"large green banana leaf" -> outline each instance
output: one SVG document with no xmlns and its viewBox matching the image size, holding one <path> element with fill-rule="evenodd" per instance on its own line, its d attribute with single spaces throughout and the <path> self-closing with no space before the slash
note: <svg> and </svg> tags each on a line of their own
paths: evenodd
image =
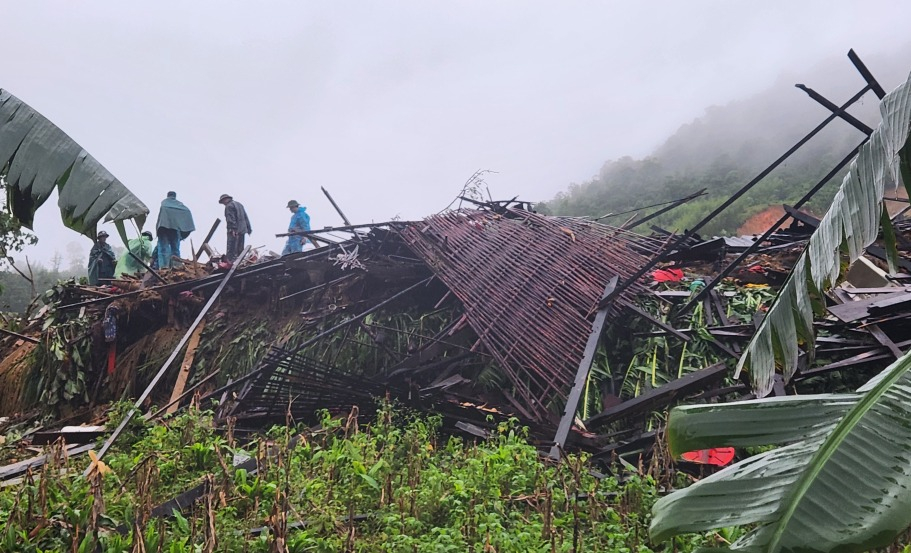
<svg viewBox="0 0 911 553">
<path fill-rule="evenodd" d="M 114 221 L 123 235 L 123 220 L 133 219 L 141 229 L 149 210 L 141 201 L 94 158 L 60 129 L 35 110 L 5 90 L 0 89 L 0 172 L 7 184 L 7 200 L 14 216 L 27 228 L 32 228 L 35 212 L 48 199 L 56 186 L 59 194 L 58 203 L 64 225 L 94 239 L 98 222 L 103 218 L 107 221 Z"/>
<path fill-rule="evenodd" d="M 657 501 L 650 531 L 653 539 L 660 542 L 676 534 L 735 525 L 758 524 L 756 528 L 735 543 L 730 550 L 754 552 L 858 552 L 888 545 L 911 521 L 911 356 L 907 354 L 854 394 L 778 398 L 720 405 L 692 406 L 673 410 L 669 423 L 672 453 L 717 446 L 789 444 L 750 458 Z"/>
<path fill-rule="evenodd" d="M 865 248 L 875 241 L 882 225 L 886 235 L 892 235 L 892 229 L 883 202 L 883 191 L 890 184 L 904 182 L 906 187 L 911 187 L 911 142 L 908 135 L 911 128 L 911 76 L 908 81 L 887 95 L 880 104 L 882 121 L 853 161 L 828 211 L 822 220 L 741 358 L 737 368 L 737 376 L 742 369 L 748 370 L 755 395 L 762 397 L 772 390 L 776 366 L 780 366 L 784 378 L 787 382 L 797 369 L 799 340 L 806 340 L 808 353 L 812 356 L 814 336 L 812 330 L 814 307 L 813 293 L 835 284 L 842 268 L 840 254 L 844 250 L 852 262 L 862 255 Z"/>
</svg>

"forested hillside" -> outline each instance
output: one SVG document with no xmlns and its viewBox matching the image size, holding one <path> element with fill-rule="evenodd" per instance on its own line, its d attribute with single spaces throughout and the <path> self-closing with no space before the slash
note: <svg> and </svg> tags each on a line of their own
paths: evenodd
<svg viewBox="0 0 911 553">
<path fill-rule="evenodd" d="M 656 219 L 654 223 L 670 230 L 681 231 L 691 227 L 759 173 L 828 116 L 829 112 L 792 85 L 804 83 L 837 104 L 843 103 L 863 86 L 864 82 L 845 56 L 840 57 L 800 75 L 784 75 L 770 88 L 749 98 L 707 108 L 702 116 L 681 128 L 645 159 L 626 157 L 608 161 L 591 180 L 578 184 L 574 183 L 550 200 L 538 204 L 538 209 L 547 214 L 599 217 L 611 213 L 619 214 L 603 220 L 609 224 L 621 224 L 637 210 L 644 214 L 655 211 L 647 206 L 684 197 L 704 188 L 709 193 Z M 704 228 L 702 234 L 732 234 L 746 219 L 771 205 L 792 204 L 831 170 L 863 137 L 862 133 L 841 120 L 835 120 L 748 193 Z M 911 67 L 908 54 L 887 58 L 871 58 L 863 60 L 887 91 L 905 79 Z M 876 98 L 870 92 L 848 111 L 872 127 L 879 121 Z M 840 183 L 840 174 L 804 208 L 810 212 L 823 213 Z"/>
<path fill-rule="evenodd" d="M 85 277 L 85 271 L 76 269 L 46 268 L 41 265 L 36 265 L 29 274 L 27 267 L 22 267 L 25 277 L 11 270 L 0 271 L 0 312 L 23 313 L 31 301 L 37 296 L 50 289 L 60 281 L 74 278 Z"/>
</svg>

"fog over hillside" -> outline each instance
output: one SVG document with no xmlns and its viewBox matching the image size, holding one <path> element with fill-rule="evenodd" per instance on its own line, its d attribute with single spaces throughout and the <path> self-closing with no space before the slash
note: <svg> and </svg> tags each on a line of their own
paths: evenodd
<svg viewBox="0 0 911 553">
<path fill-rule="evenodd" d="M 685 171 L 705 167 L 706 160 L 728 155 L 736 158 L 743 168 L 760 169 L 764 167 L 828 116 L 830 112 L 793 85 L 804 84 L 840 106 L 866 84 L 845 56 L 827 60 L 806 74 L 800 75 L 789 72 L 781 75 L 772 87 L 743 99 L 721 106 L 708 107 L 703 116 L 679 129 L 651 154 L 671 171 Z M 874 56 L 863 61 L 887 92 L 904 81 L 911 70 L 911 42 L 895 56 Z M 833 147 L 856 143 L 862 136 L 846 122 L 837 119 L 797 153 L 796 159 L 814 158 Z M 870 126 L 875 126 L 879 121 L 878 100 L 870 91 L 849 109 L 850 113 Z"/>
<path fill-rule="evenodd" d="M 709 195 L 658 220 L 679 231 L 693 224 L 774 161 L 831 114 L 794 84 L 804 84 L 840 106 L 865 86 L 865 82 L 846 57 L 827 60 L 800 75 L 784 72 L 770 88 L 726 104 L 707 107 L 701 116 L 682 126 L 649 155 L 640 159 L 628 157 L 607 161 L 591 180 L 571 186 L 540 206 L 543 211 L 556 214 L 596 216 L 633 210 L 662 201 L 679 198 L 703 188 L 708 189 Z M 837 118 L 788 159 L 751 193 L 736 203 L 707 229 L 721 234 L 732 232 L 742 220 L 766 206 L 795 201 L 865 137 L 862 133 L 843 120 Z M 870 56 L 862 60 L 887 92 L 905 80 L 911 67 L 911 46 L 909 42 L 894 56 Z M 872 92 L 868 92 L 847 111 L 873 128 L 879 123 L 878 101 Z M 830 183 L 809 205 L 810 210 L 823 211 L 838 183 Z"/>
</svg>

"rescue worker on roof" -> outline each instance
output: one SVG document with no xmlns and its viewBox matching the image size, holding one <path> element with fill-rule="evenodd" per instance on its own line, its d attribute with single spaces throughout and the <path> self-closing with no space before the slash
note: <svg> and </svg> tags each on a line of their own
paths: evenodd
<svg viewBox="0 0 911 553">
<path fill-rule="evenodd" d="M 151 262 L 153 248 L 152 243 L 153 237 L 151 231 L 143 231 L 139 237 L 128 241 L 128 251 L 123 254 L 117 262 L 115 274 L 118 279 L 125 274 L 134 274 L 138 272 L 145 272 L 145 267 L 135 258 L 138 258 L 148 266 Z"/>
<path fill-rule="evenodd" d="M 306 207 L 301 205 L 295 200 L 290 200 L 286 207 L 291 211 L 292 215 L 288 229 L 288 233 L 310 230 L 310 218 L 306 211 Z M 292 235 L 287 237 L 286 244 L 281 255 L 287 255 L 291 253 L 301 252 L 304 244 L 309 240 L 305 237 L 300 235 Z"/>
<path fill-rule="evenodd" d="M 88 281 L 91 286 L 99 286 L 101 279 L 112 279 L 114 276 L 116 257 L 110 245 L 105 242 L 109 234 L 103 230 L 97 233 L 97 238 L 89 254 L 88 275 Z"/>
<path fill-rule="evenodd" d="M 170 191 L 167 195 L 166 199 L 161 202 L 160 210 L 156 226 L 158 239 L 158 265 L 160 269 L 172 268 L 172 256 L 180 257 L 180 241 L 188 237 L 195 228 L 190 210 L 181 202 L 176 199 L 176 192 Z"/>
<path fill-rule="evenodd" d="M 227 238 L 226 257 L 229 262 L 233 262 L 240 254 L 244 250 L 245 234 L 252 234 L 252 228 L 243 205 L 239 202 L 233 200 L 232 196 L 226 194 L 222 194 L 219 199 L 219 203 L 225 206 L 225 216 L 227 231 Z"/>
</svg>

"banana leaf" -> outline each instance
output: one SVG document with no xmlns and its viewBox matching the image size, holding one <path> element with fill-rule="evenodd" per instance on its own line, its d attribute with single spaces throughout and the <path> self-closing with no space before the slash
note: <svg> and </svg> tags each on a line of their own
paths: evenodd
<svg viewBox="0 0 911 553">
<path fill-rule="evenodd" d="M 911 354 L 906 354 L 854 394 L 798 397 L 674 409 L 668 425 L 674 451 L 735 445 L 792 443 L 748 459 L 659 500 L 654 507 L 650 532 L 653 539 L 660 542 L 678 533 L 702 531 L 731 525 L 758 525 L 728 549 L 734 551 L 759 552 L 859 552 L 887 545 L 911 523 L 911 406 Z"/>
<path fill-rule="evenodd" d="M 744 370 L 748 371 L 754 392 L 759 397 L 766 396 L 772 389 L 776 367 L 780 367 L 784 380 L 788 382 L 797 369 L 798 341 L 805 340 L 809 357 L 814 353 L 812 324 L 814 309 L 820 309 L 818 292 L 834 285 L 840 276 L 842 252 L 852 262 L 862 255 L 865 248 L 876 240 L 882 227 L 893 263 L 896 255 L 891 224 L 883 203 L 883 193 L 887 186 L 903 182 L 906 188 L 911 187 L 911 139 L 911 76 L 907 81 L 885 97 L 880 104 L 882 120 L 852 162 L 831 205 L 769 310 L 740 359 L 735 378 Z"/>
<path fill-rule="evenodd" d="M 149 210 L 139 199 L 94 158 L 60 129 L 35 110 L 5 90 L 0 89 L 0 174 L 6 182 L 7 204 L 13 214 L 23 226 L 31 229 L 37 209 L 42 207 L 56 187 L 62 221 L 69 228 L 94 239 L 99 220 L 114 221 L 122 235 L 123 220 L 133 219 L 138 227 L 142 228 Z"/>
</svg>

